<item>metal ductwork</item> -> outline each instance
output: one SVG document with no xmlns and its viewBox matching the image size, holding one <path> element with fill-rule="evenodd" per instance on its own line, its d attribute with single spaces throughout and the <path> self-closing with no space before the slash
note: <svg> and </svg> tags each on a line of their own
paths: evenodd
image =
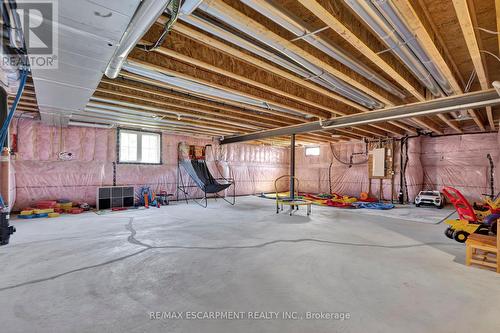
<svg viewBox="0 0 500 333">
<path fill-rule="evenodd" d="M 217 25 L 204 19 L 191 14 L 190 16 L 183 16 L 179 18 L 183 21 L 228 42 L 259 56 L 280 66 L 296 74 L 329 90 L 334 91 L 335 87 L 333 87 L 327 82 L 321 78 L 316 76 L 302 67 L 293 63 L 274 53 L 264 49 L 253 43 L 228 31 Z"/>
<path fill-rule="evenodd" d="M 252 98 L 247 97 L 230 92 L 221 89 L 215 88 L 202 84 L 185 79 L 167 75 L 146 69 L 134 64 L 130 61 L 126 61 L 123 66 L 123 69 L 131 73 L 145 77 L 190 91 L 195 94 L 199 94 L 218 97 L 237 102 L 255 106 L 266 109 L 270 109 L 281 112 L 301 117 L 305 116 L 304 115 L 291 110 L 285 109 L 279 106 L 268 103 Z"/>
<path fill-rule="evenodd" d="M 410 32 L 408 28 L 394 8 L 388 0 L 343 0 L 347 5 L 369 26 L 388 47 L 406 66 L 415 76 L 434 96 L 439 97 L 444 94 L 449 95 L 453 93 L 449 83 L 439 71 L 423 49 L 414 35 Z"/>
<path fill-rule="evenodd" d="M 182 111 L 174 111 L 150 106 L 101 97 L 93 97 L 87 106 L 87 107 L 102 108 L 119 111 L 125 110 L 130 111 L 134 110 L 136 114 L 149 116 L 153 118 L 159 117 L 160 118 L 164 115 L 177 116 L 179 120 L 181 118 L 189 120 L 206 120 L 208 119 L 223 124 L 227 124 L 239 127 L 255 130 L 260 128 L 260 127 L 244 123 L 223 119 L 218 119 L 208 118 L 203 115 L 195 115 L 183 113 Z M 140 110 L 150 111 L 155 113 L 146 113 Z"/>
<path fill-rule="evenodd" d="M 112 124 L 107 124 L 90 122 L 86 122 L 71 120 L 69 120 L 68 125 L 71 126 L 84 127 L 95 128 L 110 129 L 114 127 L 114 125 Z"/>
<path fill-rule="evenodd" d="M 129 54 L 148 30 L 165 11 L 171 0 L 143 0 L 128 27 L 120 42 L 120 43 L 106 69 L 105 74 L 108 78 L 115 79 L 118 75 L 125 61 Z"/>
<path fill-rule="evenodd" d="M 205 0 L 184 0 L 182 4 L 181 11 L 180 9 L 181 15 L 191 15 L 194 10 L 199 7 L 199 5 Z"/>
<path fill-rule="evenodd" d="M 142 121 L 138 119 L 133 119 L 127 120 L 119 118 L 113 116 L 99 115 L 92 114 L 92 115 L 87 114 L 80 111 L 76 113 L 71 116 L 71 122 L 95 123 L 97 120 L 100 124 L 114 126 L 118 125 L 136 128 L 147 129 L 156 129 L 170 131 L 174 131 L 177 133 L 183 133 L 188 134 L 192 136 L 198 136 L 201 132 L 201 136 L 207 137 L 208 136 L 217 136 L 221 134 L 219 133 L 206 130 L 196 130 L 200 133 L 194 133 L 195 129 L 191 129 L 183 127 L 161 125 L 159 124 L 153 124 L 146 121 Z"/>
<path fill-rule="evenodd" d="M 335 92 L 359 104 L 371 109 L 383 108 L 384 104 L 361 91 L 353 87 L 329 73 L 325 72 L 320 68 L 278 43 L 269 39 L 263 34 L 256 30 L 251 28 L 243 22 L 240 22 L 224 12 L 220 7 L 218 1 L 202 2 L 198 8 L 212 17 L 226 24 L 250 37 L 255 39 L 289 59 L 291 61 L 303 67 L 308 73 L 306 78 L 313 78 L 323 82 L 322 85 Z M 189 23 L 189 16 L 185 16 L 180 18 Z"/>
<path fill-rule="evenodd" d="M 360 113 L 321 121 L 317 121 L 262 131 L 248 134 L 225 137 L 220 144 L 225 144 L 256 140 L 280 136 L 302 133 L 306 133 L 330 129 L 348 128 L 353 126 L 366 125 L 389 121 L 405 119 L 412 117 L 427 116 L 452 112 L 464 109 L 474 109 L 489 106 L 500 105 L 500 99 L 499 95 L 495 89 L 490 89 L 477 92 L 447 97 L 432 100 L 428 101 L 393 107 L 366 113 Z"/>
<path fill-rule="evenodd" d="M 382 88 L 388 92 L 400 98 L 406 98 L 405 94 L 394 85 L 385 79 L 363 64 L 353 59 L 342 49 L 329 43 L 317 35 L 309 29 L 305 28 L 305 23 L 301 22 L 282 11 L 266 1 L 240 0 L 245 4 L 292 33 L 298 37 L 297 39 L 302 39 L 331 57 Z"/>
<path fill-rule="evenodd" d="M 4 24 L 8 22 L 9 40 L 11 47 L 17 49 L 24 49 L 24 38 L 23 34 L 21 21 L 16 9 L 17 9 L 17 5 L 15 0 L 3 0 L 3 12 L 4 18 L 3 16 Z"/>
<path fill-rule="evenodd" d="M 96 119 L 106 117 L 119 121 L 141 122 L 145 124 L 155 124 L 159 126 L 163 125 L 166 126 L 171 126 L 189 128 L 194 130 L 198 129 L 205 130 L 211 130 L 227 134 L 233 134 L 235 131 L 224 129 L 215 129 L 210 126 L 198 124 L 194 125 L 188 124 L 182 121 L 161 119 L 161 117 L 153 117 L 152 115 L 145 112 L 110 106 L 100 108 L 92 107 L 86 107 L 83 112 L 75 112 L 71 117 L 73 120 L 75 115 L 78 115 L 95 118 Z"/>
<path fill-rule="evenodd" d="M 408 28 L 397 11 L 389 0 L 372 0 L 372 1 L 386 19 L 400 35 L 406 44 L 413 52 L 418 59 L 419 59 L 439 85 L 446 95 L 452 95 L 453 91 L 447 79 L 443 75 L 432 60 L 424 50 L 415 36 Z"/>
</svg>

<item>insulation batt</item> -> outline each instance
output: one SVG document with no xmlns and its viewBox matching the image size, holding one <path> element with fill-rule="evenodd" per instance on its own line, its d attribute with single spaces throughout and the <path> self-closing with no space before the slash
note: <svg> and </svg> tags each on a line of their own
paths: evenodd
<svg viewBox="0 0 500 333">
<path fill-rule="evenodd" d="M 71 127 L 63 128 L 47 126 L 37 121 L 22 118 L 18 123 L 14 120 L 11 133 L 16 133 L 18 128 L 18 151 L 13 160 L 13 173 L 12 190 L 16 195 L 14 210 L 29 206 L 40 200 L 65 198 L 75 202 L 85 202 L 95 205 L 97 188 L 101 186 L 111 186 L 113 181 L 113 162 L 117 159 L 116 146 L 116 129 L 101 129 L 81 127 Z M 214 177 L 218 177 L 220 171 L 227 177 L 233 176 L 236 180 L 236 194 L 241 195 L 274 191 L 274 179 L 289 172 L 289 151 L 285 148 L 242 144 L 220 147 L 214 145 L 216 155 L 221 162 L 215 165 L 213 152 L 208 148 L 207 160 Z M 130 185 L 136 187 L 149 186 L 155 191 L 165 190 L 175 194 L 177 177 L 177 146 L 179 142 L 184 141 L 190 144 L 203 145 L 213 143 L 208 140 L 162 133 L 162 165 L 117 164 L 116 182 L 120 186 Z M 70 152 L 74 155 L 71 161 L 62 161 L 57 158 L 60 151 Z M 201 194 L 192 188 L 192 195 Z M 184 181 L 191 179 L 184 173 Z"/>
<path fill-rule="evenodd" d="M 11 133 L 18 132 L 18 150 L 12 162 L 11 195 L 16 198 L 14 210 L 29 206 L 39 200 L 66 198 L 76 202 L 95 204 L 97 187 L 112 185 L 113 175 L 112 162 L 116 160 L 116 129 L 99 129 L 79 127 L 60 128 L 47 126 L 34 120 L 24 119 L 13 122 Z M 425 189 L 440 189 L 445 186 L 457 187 L 470 200 L 477 200 L 482 193 L 489 193 L 489 179 L 487 153 L 491 154 L 496 164 L 496 192 L 500 191 L 500 134 L 482 134 L 440 137 L 422 137 L 409 139 L 409 161 L 406 174 L 409 194 L 412 200 L 419 191 Z M 236 195 L 243 195 L 274 191 L 274 179 L 289 172 L 289 150 L 285 148 L 244 144 L 232 144 L 220 147 L 214 145 L 215 155 L 208 149 L 207 160 L 214 176 L 218 176 L 218 170 L 226 177 L 234 177 L 236 181 Z M 368 190 L 367 163 L 350 167 L 333 159 L 329 145 L 321 145 L 321 155 L 317 157 L 306 157 L 304 148 L 296 148 L 296 172 L 300 182 L 298 190 L 306 192 L 329 192 L 328 169 L 332 161 L 332 191 L 346 195 L 359 196 L 360 192 Z M 175 194 L 177 174 L 177 143 L 183 141 L 197 145 L 214 144 L 207 140 L 163 133 L 162 138 L 162 166 L 123 164 L 117 164 L 117 185 L 150 186 L 154 191 L 164 190 Z M 334 145 L 336 152 L 343 161 L 348 161 L 351 153 L 365 151 L 364 143 L 343 143 Z M 399 146 L 395 146 L 395 162 L 394 195 L 399 192 Z M 73 153 L 72 161 L 60 161 L 57 154 L 62 151 Z M 383 181 L 384 198 L 390 199 L 391 189 L 389 181 Z M 372 181 L 372 193 L 378 193 L 379 181 Z M 278 184 L 280 191 L 286 190 L 288 183 L 284 181 Z M 365 157 L 356 155 L 354 162 L 364 161 Z M 216 166 L 214 158 L 220 161 Z M 184 179 L 190 179 L 184 173 Z"/>
</svg>

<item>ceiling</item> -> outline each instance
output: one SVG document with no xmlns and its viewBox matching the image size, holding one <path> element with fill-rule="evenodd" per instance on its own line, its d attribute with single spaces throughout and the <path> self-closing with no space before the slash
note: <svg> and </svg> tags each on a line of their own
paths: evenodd
<svg viewBox="0 0 500 333">
<path fill-rule="evenodd" d="M 73 115 L 71 119 L 159 129 L 178 133 L 213 137 L 248 133 L 358 113 L 490 88 L 493 80 L 500 80 L 499 45 L 496 0 L 390 0 L 388 8 L 376 6 L 365 0 L 277 0 L 270 1 L 205 0 L 193 14 L 180 16 L 162 46 L 149 52 L 140 47 L 134 49 L 117 79 L 109 79 L 101 75 L 114 51 L 113 46 L 97 45 L 101 41 L 116 46 L 139 2 L 131 0 L 125 6 L 123 1 L 106 1 L 107 10 L 113 11 L 114 21 L 97 22 L 90 7 L 74 8 L 64 13 L 66 22 L 72 29 L 62 31 L 61 67 L 59 72 L 33 72 L 34 83 L 23 96 L 19 110 L 56 113 L 61 110 Z M 500 111 L 489 107 L 440 115 L 414 118 L 299 135 L 296 140 L 304 144 L 390 136 L 397 137 L 424 132 L 439 134 L 498 130 Z M 154 43 L 158 39 L 169 16 L 165 14 L 143 37 L 142 44 Z M 286 136 L 260 141 L 277 144 L 288 142 Z M 405 36 L 404 29 L 386 30 L 391 25 L 406 28 L 409 33 Z M 73 70 L 85 70 L 86 76 Z"/>
</svg>

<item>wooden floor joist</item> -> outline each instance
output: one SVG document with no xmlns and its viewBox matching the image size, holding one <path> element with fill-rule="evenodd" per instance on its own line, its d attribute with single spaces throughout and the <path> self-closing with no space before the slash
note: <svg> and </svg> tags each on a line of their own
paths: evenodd
<svg viewBox="0 0 500 333">
<path fill-rule="evenodd" d="M 232 7 L 220 0 L 212 0 L 209 6 L 223 12 L 227 15 L 251 28 L 272 41 L 276 42 L 286 49 L 291 51 L 325 71 L 337 77 L 345 82 L 385 104 L 389 105 L 393 105 L 393 102 L 380 92 L 380 89 L 368 86 L 361 83 L 345 73 L 340 71 L 324 61 L 312 55 L 301 48 L 270 30 L 266 27 Z"/>
<path fill-rule="evenodd" d="M 213 48 L 244 61 L 251 65 L 257 66 L 262 69 L 291 81 L 304 87 L 328 97 L 342 102 L 354 108 L 363 112 L 369 111 L 368 109 L 362 106 L 332 92 L 326 89 L 294 75 L 288 72 L 270 64 L 256 57 L 252 56 L 233 47 L 221 42 L 214 38 L 208 36 L 181 23 L 179 23 L 174 26 L 174 30 L 189 38 L 204 44 L 208 47 Z M 416 134 L 416 130 L 399 122 L 388 122 L 391 124 L 404 130 L 409 132 L 411 134 Z M 340 115 L 344 115 L 349 114 L 337 109 L 333 111 Z M 158 22 L 163 23 L 166 19 L 161 17 Z M 397 134 L 401 135 L 401 133 L 392 133 Z"/>
<path fill-rule="evenodd" d="M 170 70 L 160 66 L 141 60 L 134 58 L 129 58 L 128 62 L 144 69 L 154 71 L 163 74 L 177 77 L 208 86 L 214 88 L 219 89 L 248 98 L 257 99 L 265 103 L 289 110 L 294 113 L 298 114 L 326 119 L 331 117 L 331 113 L 325 111 L 315 110 L 308 108 L 300 109 L 268 99 L 260 98 L 245 92 L 240 91 L 215 83 L 202 79 L 197 78 L 177 71 Z"/>
<path fill-rule="evenodd" d="M 328 11 L 316 0 L 298 0 L 303 6 L 307 8 L 322 21 L 354 47 L 360 51 L 368 59 L 376 65 L 420 101 L 426 101 L 423 93 L 419 91 L 404 77 L 390 65 L 386 61 L 359 38 L 345 25 L 341 22 L 332 14 Z M 443 131 L 428 123 L 424 118 L 414 120 L 423 127 L 439 133 Z M 392 106 L 395 104 L 391 103 L 387 106 Z"/>
<path fill-rule="evenodd" d="M 228 104 L 268 113 L 304 122 L 306 119 L 304 118 L 285 113 L 257 107 L 237 102 L 231 101 L 216 97 L 212 96 L 204 96 L 210 99 L 217 100 L 221 101 Z M 190 93 L 190 94 L 203 96 L 203 94 L 188 91 L 154 80 L 125 72 L 122 72 L 121 75 L 127 78 L 167 88 Z M 383 131 L 376 128 L 371 129 L 370 126 L 364 126 L 363 130 L 377 136 L 387 136 L 385 128 Z M 160 67 L 152 65 L 145 63 L 149 68 L 159 70 L 157 71 L 175 75 L 176 73 L 164 70 Z M 204 81 L 199 79 L 198 83 L 207 83 Z M 402 132 L 398 132 L 399 135 Z"/>
<path fill-rule="evenodd" d="M 244 121 L 259 122 L 280 126 L 287 125 L 290 123 L 290 119 L 275 115 L 271 118 L 265 115 L 254 113 L 249 113 L 253 110 L 246 110 L 233 107 L 223 103 L 218 103 L 214 101 L 209 101 L 205 99 L 198 99 L 193 96 L 174 94 L 173 92 L 169 93 L 163 91 L 159 91 L 150 86 L 141 86 L 133 81 L 109 80 L 103 80 L 104 85 L 109 85 L 109 89 L 116 87 L 118 93 L 123 92 L 138 93 L 150 95 L 162 99 L 170 100 L 178 105 L 181 105 L 189 108 L 202 109 L 208 112 L 223 112 Z"/>
<path fill-rule="evenodd" d="M 484 66 L 482 56 L 474 28 L 473 19 L 471 15 L 475 15 L 474 11 L 470 11 L 468 0 L 452 0 L 461 29 L 466 42 L 467 47 L 479 81 L 480 83 L 481 89 L 485 90 L 489 88 L 488 80 L 488 76 Z M 486 110 L 490 127 L 495 131 L 495 125 L 491 107 L 487 107 Z"/>
</svg>

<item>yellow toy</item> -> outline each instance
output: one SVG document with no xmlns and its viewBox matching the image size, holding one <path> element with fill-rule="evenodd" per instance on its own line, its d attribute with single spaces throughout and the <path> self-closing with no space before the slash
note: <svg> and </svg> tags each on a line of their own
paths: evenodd
<svg viewBox="0 0 500 333">
<path fill-rule="evenodd" d="M 450 187 L 445 187 L 442 192 L 454 206 L 459 216 L 459 219 L 446 221 L 444 222 L 450 226 L 446 229 L 445 234 L 448 238 L 452 238 L 461 243 L 464 243 L 467 239 L 469 235 L 474 233 L 487 235 L 491 232 L 496 234 L 496 219 L 500 217 L 498 209 L 500 202 L 498 198 L 494 201 L 488 198 L 483 200 L 487 204 L 481 207 L 484 209 L 474 209 L 459 191 Z"/>
</svg>

